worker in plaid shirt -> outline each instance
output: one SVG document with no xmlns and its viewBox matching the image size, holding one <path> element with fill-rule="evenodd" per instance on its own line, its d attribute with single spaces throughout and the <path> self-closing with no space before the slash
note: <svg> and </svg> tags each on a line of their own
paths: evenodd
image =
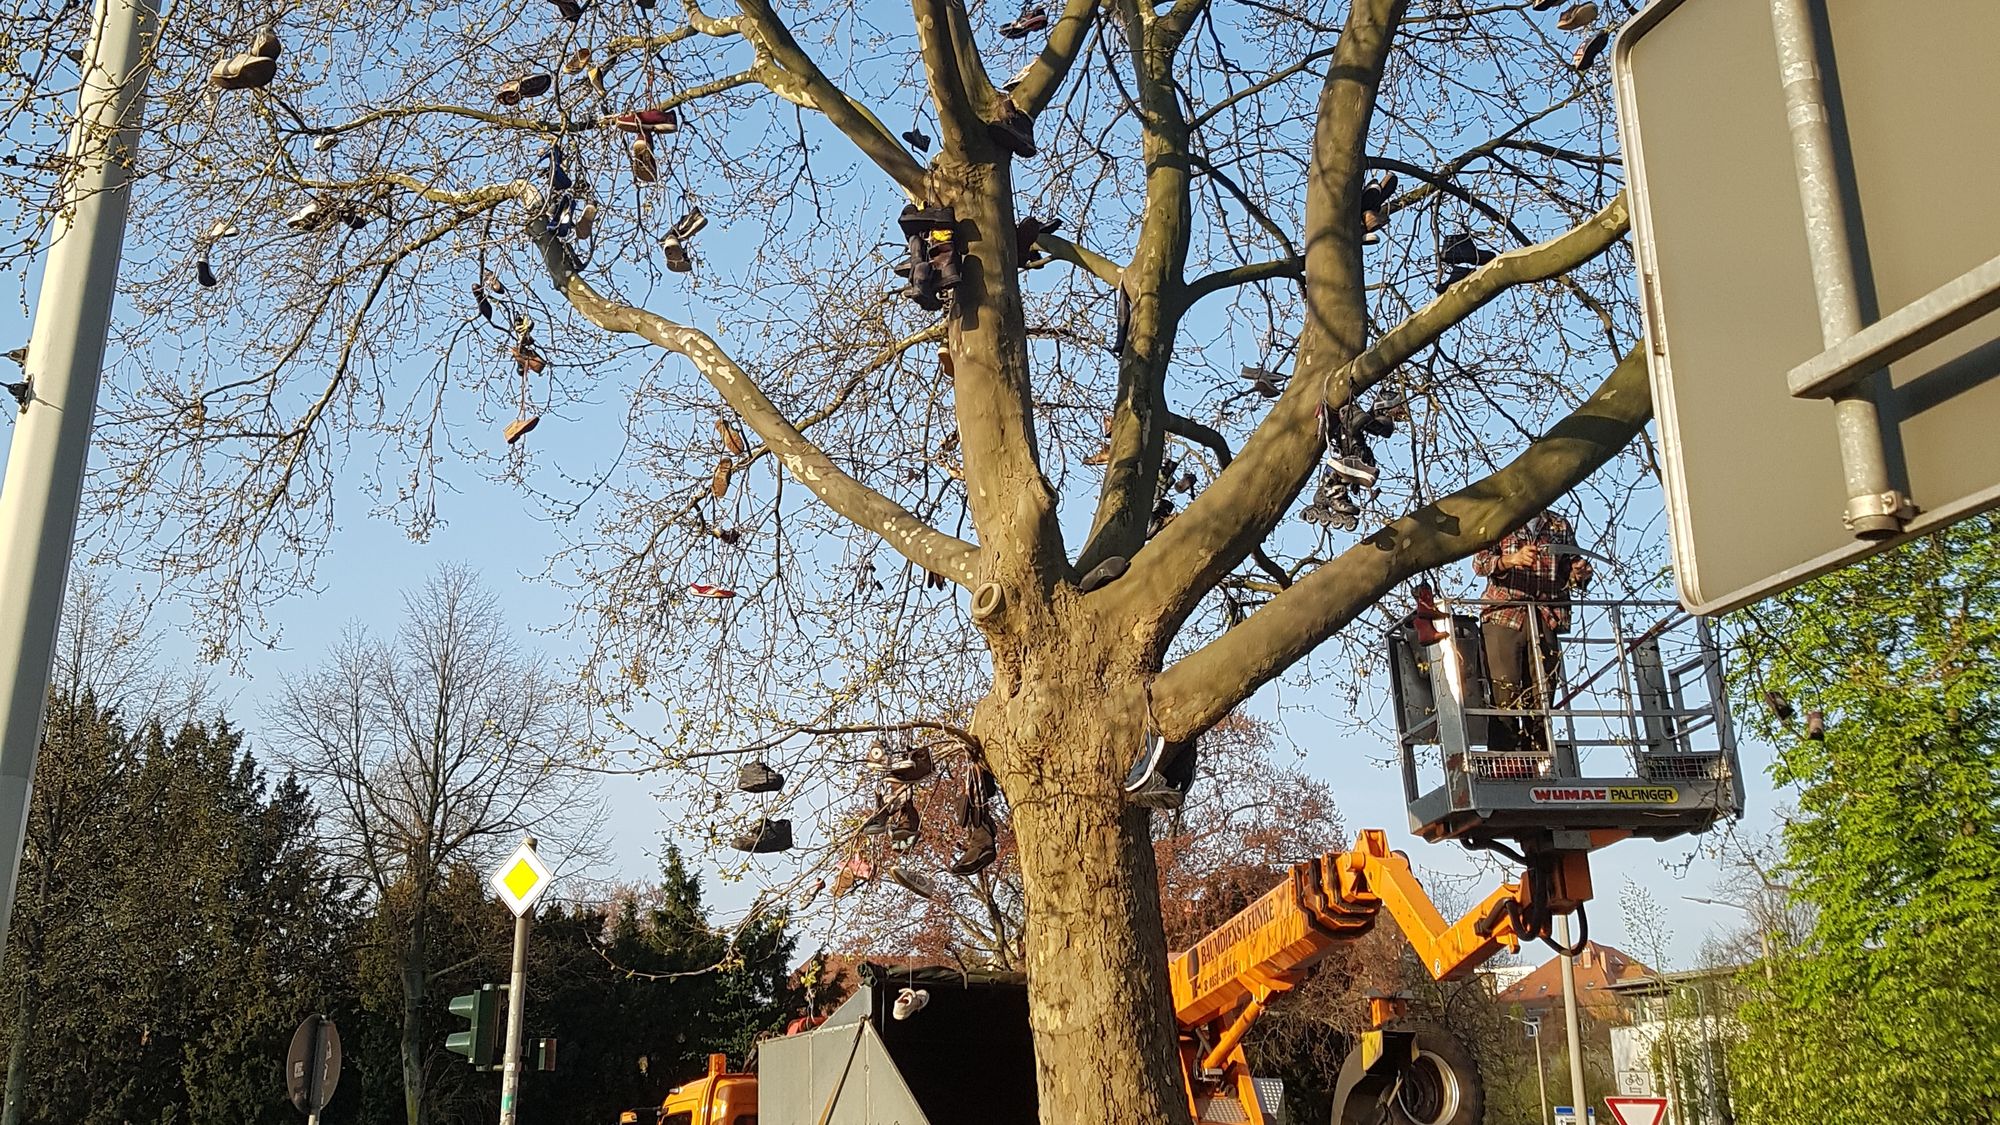
<svg viewBox="0 0 2000 1125">
<path fill-rule="evenodd" d="M 1578 554 L 1573 526 L 1561 515 L 1546 511 L 1474 557 L 1474 573 L 1489 580 L 1483 599 L 1490 603 L 1482 609 L 1483 644 L 1494 707 L 1535 710 L 1545 705 L 1538 692 L 1531 657 L 1539 654 L 1543 681 L 1553 686 L 1561 672 L 1556 635 L 1567 631 L 1571 622 L 1570 594 L 1587 588 L 1593 574 L 1589 562 Z M 1495 719 L 1490 727 L 1488 745 L 1494 751 L 1513 751 L 1525 740 L 1541 750 L 1543 723 L 1534 719 Z M 1536 628 L 1530 628 L 1529 610 L 1536 612 Z"/>
</svg>

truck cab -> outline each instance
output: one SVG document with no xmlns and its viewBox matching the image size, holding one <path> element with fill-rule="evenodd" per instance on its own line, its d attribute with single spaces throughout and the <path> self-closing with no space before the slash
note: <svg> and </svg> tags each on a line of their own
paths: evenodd
<svg viewBox="0 0 2000 1125">
<path fill-rule="evenodd" d="M 754 1073 L 728 1072 L 726 1054 L 709 1055 L 707 1072 L 700 1078 L 671 1089 L 652 1120 L 642 1120 L 645 1111 L 627 1111 L 621 1115 L 621 1125 L 757 1125 L 757 1078 Z"/>
</svg>

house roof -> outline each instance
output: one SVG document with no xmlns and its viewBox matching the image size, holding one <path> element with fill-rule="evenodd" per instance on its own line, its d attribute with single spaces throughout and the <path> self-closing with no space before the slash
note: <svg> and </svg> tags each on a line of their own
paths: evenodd
<svg viewBox="0 0 2000 1125">
<path fill-rule="evenodd" d="M 1588 942 L 1576 957 L 1576 975 L 1580 1004 L 1591 1007 L 1617 1007 L 1620 999 L 1613 991 L 1620 983 L 1656 975 L 1652 969 L 1620 950 L 1600 943 Z M 1560 957 L 1552 957 L 1526 976 L 1501 990 L 1496 997 L 1502 1004 L 1517 1004 L 1527 1008 L 1540 1008 L 1559 1003 L 1562 994 Z"/>
</svg>

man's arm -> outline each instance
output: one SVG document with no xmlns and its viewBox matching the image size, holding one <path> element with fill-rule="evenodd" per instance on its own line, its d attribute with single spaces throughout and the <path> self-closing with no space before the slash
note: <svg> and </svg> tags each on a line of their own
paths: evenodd
<svg viewBox="0 0 2000 1125">
<path fill-rule="evenodd" d="M 1478 553 L 1473 560 L 1474 574 L 1504 584 L 1508 582 L 1512 571 L 1519 569 L 1531 570 L 1535 564 L 1537 546 L 1532 542 L 1524 542 L 1516 535 L 1511 535 L 1494 546 Z"/>
</svg>

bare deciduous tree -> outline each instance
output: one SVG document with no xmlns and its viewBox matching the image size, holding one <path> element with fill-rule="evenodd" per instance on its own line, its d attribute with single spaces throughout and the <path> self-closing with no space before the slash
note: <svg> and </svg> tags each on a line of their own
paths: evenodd
<svg viewBox="0 0 2000 1125">
<path fill-rule="evenodd" d="M 467 570 L 447 567 L 405 599 L 406 621 L 392 642 L 351 630 L 319 670 L 287 681 L 267 712 L 266 723 L 288 766 L 314 791 L 326 809 L 328 849 L 369 888 L 400 939 L 396 957 L 402 976 L 401 1055 L 407 1120 L 420 1125 L 431 1045 L 424 1038 L 423 1016 L 429 981 L 446 968 L 432 964 L 429 940 L 435 896 L 454 869 L 485 864 L 530 828 L 571 845 L 588 844 L 595 827 L 589 787 L 566 763 L 579 728 L 576 711 L 542 659 L 522 649 L 495 597 Z"/>
<path fill-rule="evenodd" d="M 1182 1122 L 1149 821 L 1118 784 L 1150 727 L 1173 741 L 1196 736 L 1340 635 L 1406 579 L 1468 556 L 1592 476 L 1605 539 L 1614 539 L 1643 459 L 1619 458 L 1651 413 L 1622 240 L 1627 225 L 1602 73 L 1529 4 L 1446 0 L 1069 0 L 1046 21 L 947 0 L 819 5 L 649 6 L 233 0 L 168 18 L 140 175 L 134 277 L 103 440 L 96 544 L 209 601 L 218 650 L 262 625 L 256 612 L 304 580 L 328 539 L 335 473 L 357 453 L 381 510 L 424 534 L 455 474 L 484 470 L 540 491 L 574 538 L 551 575 L 575 582 L 596 697 L 663 765 L 717 782 L 743 745 L 778 757 L 793 781 L 782 807 L 815 817 L 817 857 L 845 852 L 853 757 L 786 733 L 941 720 L 933 700 L 977 698 L 960 732 L 1001 780 L 1017 840 L 1043 1112 L 1049 1122 Z M 1355 537 L 1294 518 L 1328 453 L 1326 420 L 1393 388 L 1410 406 Z M 896 296 L 881 241 L 905 202 L 948 209 L 958 277 L 936 313 Z M 275 18 L 287 48 L 264 92 L 206 90 L 206 72 Z M 60 53 L 26 52 L 18 115 L 59 105 Z M 10 43 L 72 43 L 80 18 L 71 8 L 26 20 Z M 53 131 L 15 196 L 33 207 L 62 173 Z M 588 451 L 564 458 L 539 444 L 568 428 L 592 434 Z M 1116 558 L 1125 573 L 1088 593 L 1081 580 Z M 540 429 L 503 447 L 499 427 L 515 417 Z M 734 590 L 733 601 L 689 596 L 695 583 Z"/>
</svg>

